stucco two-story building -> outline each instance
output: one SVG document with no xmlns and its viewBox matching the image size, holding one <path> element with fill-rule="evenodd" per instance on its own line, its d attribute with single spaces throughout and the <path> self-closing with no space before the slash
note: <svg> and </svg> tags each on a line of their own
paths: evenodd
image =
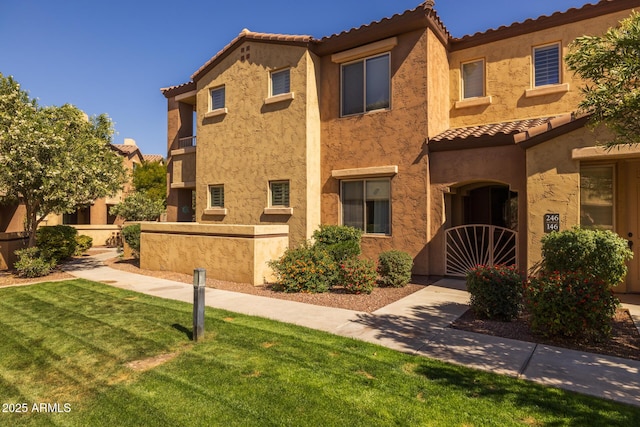
<svg viewBox="0 0 640 427">
<path fill-rule="evenodd" d="M 402 249 L 414 257 L 414 273 L 426 275 L 459 275 L 477 263 L 509 263 L 528 270 L 540 260 L 540 238 L 547 232 L 582 224 L 610 228 L 631 241 L 638 239 L 637 186 L 640 165 L 640 150 L 628 148 L 608 153 L 597 146 L 608 138 L 606 131 L 586 129 L 587 118 L 576 114 L 583 83 L 568 71 L 562 59 L 576 36 L 603 33 L 640 6 L 639 0 L 605 1 L 460 38 L 451 37 L 430 1 L 391 17 L 327 37 L 255 33 L 246 29 L 192 75 L 188 82 L 161 90 L 168 101 L 169 223 L 143 226 L 143 266 L 184 271 L 208 265 L 218 277 L 260 283 L 270 276 L 264 261 L 308 239 L 319 224 L 344 224 L 363 229 L 363 255 L 374 259 L 384 249 Z M 640 267 L 632 260 L 629 278 L 620 291 L 640 292 Z M 250 268 L 249 277 L 233 273 Z"/>
</svg>

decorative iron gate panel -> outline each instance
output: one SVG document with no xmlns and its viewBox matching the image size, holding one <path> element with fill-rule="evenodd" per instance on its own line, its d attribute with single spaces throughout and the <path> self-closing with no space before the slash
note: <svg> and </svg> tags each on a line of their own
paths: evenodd
<svg viewBox="0 0 640 427">
<path fill-rule="evenodd" d="M 517 265 L 517 232 L 506 228 L 488 225 L 465 225 L 452 228 L 445 231 L 446 245 L 445 249 L 446 275 L 464 277 L 466 272 L 477 265 Z"/>
</svg>

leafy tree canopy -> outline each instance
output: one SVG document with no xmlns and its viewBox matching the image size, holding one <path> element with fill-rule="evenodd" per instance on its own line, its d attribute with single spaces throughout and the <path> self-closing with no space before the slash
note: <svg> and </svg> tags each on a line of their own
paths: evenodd
<svg viewBox="0 0 640 427">
<path fill-rule="evenodd" d="M 112 121 L 104 114 L 89 118 L 75 106 L 70 105 L 42 107 L 24 91 L 12 77 L 5 77 L 0 72 L 0 157 L 2 165 L 0 169 L 0 201 L 22 201 L 26 209 L 25 230 L 29 235 L 29 246 L 35 245 L 35 231 L 39 223 L 49 214 L 70 213 L 79 207 L 89 205 L 96 199 L 115 194 L 120 190 L 126 177 L 122 161 L 109 146 L 113 134 Z"/>
<path fill-rule="evenodd" d="M 151 197 L 145 193 L 136 191 L 130 194 L 121 202 L 110 208 L 109 212 L 110 214 L 119 216 L 127 221 L 154 221 L 158 219 L 164 210 L 164 206 L 162 201 Z"/>
<path fill-rule="evenodd" d="M 580 104 L 580 109 L 591 114 L 593 124 L 603 124 L 614 132 L 615 139 L 605 144 L 609 147 L 621 144 L 640 144 L 640 122 L 638 118 L 640 109 L 640 13 L 634 12 L 630 17 L 621 21 L 619 26 L 609 29 L 603 36 L 583 36 L 576 39 L 570 47 L 570 52 L 566 57 L 567 66 L 588 82 L 583 89 L 584 99 Z"/>
<path fill-rule="evenodd" d="M 135 168 L 133 174 L 133 184 L 136 191 L 144 193 L 152 199 L 159 200 L 164 204 L 166 203 L 166 196 L 167 190 L 166 186 L 167 170 L 166 166 L 159 162 L 144 162 Z"/>
</svg>

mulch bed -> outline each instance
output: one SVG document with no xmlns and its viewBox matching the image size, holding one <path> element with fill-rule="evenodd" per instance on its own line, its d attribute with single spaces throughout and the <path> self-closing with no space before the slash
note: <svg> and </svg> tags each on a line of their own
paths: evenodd
<svg viewBox="0 0 640 427">
<path fill-rule="evenodd" d="M 468 331 L 524 341 L 555 346 L 581 351 L 619 357 L 640 361 L 640 334 L 627 310 L 619 308 L 612 322 L 612 336 L 607 340 L 599 342 L 585 339 L 551 338 L 546 338 L 532 333 L 527 322 L 527 317 L 525 313 L 512 322 L 503 322 L 478 318 L 471 309 L 466 312 L 450 326 L 454 328 Z"/>
</svg>

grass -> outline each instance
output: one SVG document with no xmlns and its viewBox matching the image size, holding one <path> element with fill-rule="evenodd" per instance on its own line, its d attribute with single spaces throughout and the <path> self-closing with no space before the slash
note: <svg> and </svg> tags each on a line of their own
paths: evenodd
<svg viewBox="0 0 640 427">
<path fill-rule="evenodd" d="M 155 426 L 285 426 L 368 426 L 403 425 L 429 426 L 588 425 L 593 426 L 640 425 L 640 409 L 489 373 L 471 370 L 304 328 L 218 310 L 207 309 L 205 339 L 197 344 L 190 342 L 191 305 L 142 295 L 87 281 L 77 280 L 0 289 L 0 403 L 6 412 L 14 404 L 27 403 L 27 413 L 0 412 L 0 425 Z M 48 403 L 52 412 L 35 412 L 33 404 Z M 169 359 L 157 366 L 152 365 L 158 355 Z"/>
</svg>

